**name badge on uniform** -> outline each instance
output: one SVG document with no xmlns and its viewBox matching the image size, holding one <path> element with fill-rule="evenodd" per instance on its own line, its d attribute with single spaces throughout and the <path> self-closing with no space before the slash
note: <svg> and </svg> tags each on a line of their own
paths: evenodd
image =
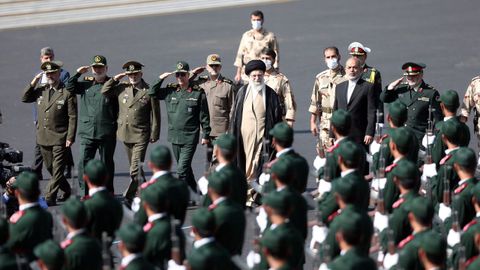
<svg viewBox="0 0 480 270">
<path fill-rule="evenodd" d="M 57 109 L 61 109 L 65 102 L 64 100 L 58 100 L 57 102 L 56 100 L 57 108 Z"/>
<path fill-rule="evenodd" d="M 421 97 L 417 99 L 420 101 L 429 102 L 429 98 L 427 97 Z"/>
<path fill-rule="evenodd" d="M 124 94 L 123 98 L 122 103 L 126 104 L 126 103 L 128 99 L 128 94 Z"/>
</svg>

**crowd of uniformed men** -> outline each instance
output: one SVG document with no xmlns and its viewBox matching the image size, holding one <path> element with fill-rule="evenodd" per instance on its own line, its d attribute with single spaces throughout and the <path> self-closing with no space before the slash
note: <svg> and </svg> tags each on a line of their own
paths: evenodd
<svg viewBox="0 0 480 270">
<path fill-rule="evenodd" d="M 479 251 L 480 245 L 480 186 L 476 179 L 477 154 L 469 147 L 470 133 L 465 121 L 474 109 L 474 132 L 478 135 L 480 77 L 473 78 L 461 103 L 457 91 L 447 90 L 440 94 L 423 80 L 424 63 L 409 62 L 402 65 L 404 76 L 382 88 L 380 72 L 364 62 L 371 50 L 359 42 L 350 43 L 345 69 L 340 63 L 340 52 L 335 46 L 324 49 L 324 59 L 328 68 L 316 76 L 309 107 L 311 132 L 317 139 L 317 157 L 314 162 L 318 187 L 311 193 L 306 192 L 310 166 L 303 157 L 292 149 L 296 108 L 294 96 L 287 77 L 280 72 L 279 49 L 275 35 L 264 28 L 264 14 L 255 10 L 250 17 L 253 28 L 243 34 L 235 61 L 237 71 L 234 82 L 221 74 L 222 60 L 218 54 L 208 55 L 205 66 L 190 70 L 188 63 L 179 60 L 174 71 L 161 74 L 158 81 L 151 86 L 142 79 L 143 65 L 135 60 L 123 64 L 124 73 L 109 77 L 106 57 L 95 55 L 90 65 L 80 67 L 71 78 L 48 47 L 41 50 L 41 71 L 25 88 L 21 101 L 36 104 L 36 140 L 40 155 L 51 177 L 45 193 L 46 205 L 39 204 L 41 171 L 24 172 L 9 182 L 7 191 L 18 200 L 19 210 L 7 220 L 0 218 L 0 269 L 23 269 L 22 260 L 42 269 L 110 269 L 114 263 L 109 251 L 114 239 L 122 258 L 118 269 L 246 269 L 239 259 L 243 249 L 246 224 L 245 209 L 257 210 L 255 248 L 247 256 L 247 267 L 254 269 L 303 269 L 307 256 L 313 256 L 314 269 L 480 269 Z M 130 165 L 130 184 L 123 194 L 124 202 L 134 213 L 134 222 L 121 225 L 124 209 L 114 195 L 115 163 L 113 159 L 117 139 L 124 143 Z M 81 199 L 71 197 L 72 190 L 65 176 L 65 167 L 70 165 L 68 150 L 79 135 L 80 156 L 77 162 Z M 154 146 L 147 161 L 153 175 L 147 182 L 143 170 L 147 146 L 160 138 L 160 100 L 164 100 L 168 118 L 168 138 L 171 148 L 161 145 Z M 198 141 L 212 147 L 204 177 L 196 182 L 191 165 Z M 182 230 L 187 208 L 194 203 L 198 194 L 204 195 L 191 219 L 191 232 L 186 236 Z M 52 241 L 52 227 L 61 223 L 68 233 L 60 244 Z M 316 198 L 316 220 L 308 221 L 306 193 Z M 59 214 L 53 216 L 44 209 L 64 200 Z M 164 79 L 174 74 L 177 82 L 164 85 Z M 177 175 L 170 171 L 175 158 Z M 81 76 L 90 70 L 93 76 Z M 311 228 L 311 241 L 306 242 Z M 200 75 L 206 68 L 208 75 Z"/>
</svg>

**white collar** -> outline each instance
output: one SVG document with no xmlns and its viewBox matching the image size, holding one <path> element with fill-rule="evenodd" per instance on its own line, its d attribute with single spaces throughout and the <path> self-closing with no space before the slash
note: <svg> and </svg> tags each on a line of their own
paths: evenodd
<svg viewBox="0 0 480 270">
<path fill-rule="evenodd" d="M 157 179 L 158 178 L 170 172 L 168 171 L 160 170 L 162 171 L 158 171 L 153 174 L 151 178 L 151 180 Z"/>
<path fill-rule="evenodd" d="M 69 240 L 78 235 L 86 231 L 86 229 L 80 229 L 73 231 L 67 234 L 66 239 Z"/>
<path fill-rule="evenodd" d="M 215 167 L 215 171 L 217 172 L 221 170 L 223 168 L 229 164 L 227 163 L 220 163 L 216 166 L 218 167 Z"/>
<path fill-rule="evenodd" d="M 276 192 L 281 191 L 287 187 L 285 184 L 284 186 L 280 187 L 279 187 L 275 190 L 278 191 Z"/>
<path fill-rule="evenodd" d="M 341 172 L 341 177 L 344 177 L 349 174 L 355 171 L 357 169 L 348 169 L 345 171 Z"/>
<path fill-rule="evenodd" d="M 291 147 L 287 148 L 286 148 L 278 152 L 277 152 L 276 156 L 277 158 L 281 156 L 281 155 L 290 151 L 294 149 Z"/>
<path fill-rule="evenodd" d="M 226 200 L 226 197 L 220 197 L 218 198 L 214 201 L 213 202 L 214 205 L 217 205 Z"/>
<path fill-rule="evenodd" d="M 342 256 L 346 254 L 349 250 L 341 250 L 340 255 Z"/>
<path fill-rule="evenodd" d="M 101 191 L 106 190 L 106 187 L 102 186 L 101 187 L 97 187 L 95 188 L 89 189 L 89 196 L 91 197 L 96 193 Z"/>
<path fill-rule="evenodd" d="M 35 203 L 28 203 L 20 205 L 19 208 L 20 211 L 24 211 L 25 210 L 33 207 L 39 205 L 39 203 L 37 202 L 33 202 Z"/>
<path fill-rule="evenodd" d="M 133 253 L 135 254 L 130 254 L 122 258 L 121 262 L 121 266 L 123 267 L 127 267 L 132 261 L 142 256 L 142 254 L 140 253 Z"/>
<path fill-rule="evenodd" d="M 462 180 L 461 179 L 458 183 L 458 186 L 460 186 L 470 179 L 472 178 L 467 178 Z"/>
<path fill-rule="evenodd" d="M 336 145 L 340 142 L 346 138 L 347 137 L 340 137 L 342 138 L 338 138 L 334 143 L 334 145 Z"/>
<path fill-rule="evenodd" d="M 209 237 L 207 238 L 203 238 L 194 242 L 194 247 L 198 249 L 199 248 L 207 244 L 215 241 L 215 238 L 213 237 Z"/>
<path fill-rule="evenodd" d="M 273 230 L 277 228 L 279 226 L 277 224 L 273 224 L 273 222 L 270 226 L 270 230 Z"/>
<path fill-rule="evenodd" d="M 476 215 L 476 217 L 480 217 L 480 212 L 477 212 Z"/>
<path fill-rule="evenodd" d="M 152 215 L 148 217 L 148 222 L 152 222 L 156 220 L 160 219 L 167 216 L 167 213 L 163 212 L 161 213 L 157 213 Z"/>
<path fill-rule="evenodd" d="M 446 116 L 448 117 L 444 117 L 443 120 L 444 121 L 446 121 L 453 118 L 455 116 Z"/>
<path fill-rule="evenodd" d="M 349 78 L 348 82 L 349 80 L 349 83 L 357 84 L 357 83 L 361 77 L 361 74 L 357 79 L 351 80 Z"/>
<path fill-rule="evenodd" d="M 457 147 L 450 149 L 446 149 L 445 152 L 446 155 L 450 154 L 452 151 L 459 149 L 459 147 Z"/>
<path fill-rule="evenodd" d="M 404 156 L 394 159 L 393 163 L 395 163 L 395 164 L 399 162 L 403 157 Z"/>
</svg>

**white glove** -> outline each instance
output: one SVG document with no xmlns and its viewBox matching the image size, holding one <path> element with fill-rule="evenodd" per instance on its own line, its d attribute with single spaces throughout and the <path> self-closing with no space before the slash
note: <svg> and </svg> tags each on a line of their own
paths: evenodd
<svg viewBox="0 0 480 270">
<path fill-rule="evenodd" d="M 141 203 L 141 199 L 139 197 L 135 197 L 133 200 L 132 204 L 131 205 L 131 210 L 136 213 L 137 212 L 139 211 Z"/>
<path fill-rule="evenodd" d="M 439 218 L 444 222 L 446 219 L 447 218 L 451 216 L 452 212 L 451 208 L 447 206 L 444 203 L 440 203 L 438 213 Z"/>
<path fill-rule="evenodd" d="M 383 263 L 383 265 L 385 269 L 389 269 L 396 265 L 398 262 L 398 257 L 399 259 L 398 253 L 394 253 L 394 254 L 387 253 L 384 258 Z"/>
<path fill-rule="evenodd" d="M 330 191 L 332 186 L 331 182 L 328 182 L 321 178 L 318 184 L 318 188 L 319 196 L 320 197 L 325 193 Z"/>
<path fill-rule="evenodd" d="M 329 269 L 326 263 L 322 263 L 318 269 L 319 270 L 329 270 Z"/>
<path fill-rule="evenodd" d="M 381 146 L 382 145 L 375 141 L 374 139 L 372 143 L 371 143 L 369 147 L 370 151 L 370 153 L 372 156 L 380 151 Z"/>
<path fill-rule="evenodd" d="M 256 221 L 259 227 L 260 227 L 260 231 L 262 232 L 266 229 L 268 222 L 268 217 L 263 207 L 260 207 L 259 212 L 256 218 Z"/>
<path fill-rule="evenodd" d="M 270 174 L 262 173 L 261 174 L 259 177 L 259 184 L 263 186 L 265 183 L 270 181 Z"/>
<path fill-rule="evenodd" d="M 421 178 L 421 179 L 424 183 L 426 181 L 428 177 L 433 177 L 437 175 L 437 172 L 435 163 L 430 163 L 432 164 L 424 164 L 423 168 L 423 172 Z"/>
<path fill-rule="evenodd" d="M 366 156 L 366 162 L 371 163 L 373 162 L 373 156 L 371 154 L 367 153 L 366 154 L 365 158 Z"/>
<path fill-rule="evenodd" d="M 315 225 L 312 228 L 312 238 L 310 244 L 310 248 L 312 251 L 316 251 L 314 249 L 316 243 L 320 243 L 320 244 L 324 242 L 328 234 L 329 229 L 325 226 L 321 226 Z"/>
<path fill-rule="evenodd" d="M 388 216 L 380 213 L 377 211 L 375 212 L 374 221 L 374 227 L 380 231 L 380 232 L 384 230 L 384 229 L 388 227 Z"/>
<path fill-rule="evenodd" d="M 247 256 L 246 259 L 247 264 L 249 268 L 253 269 L 254 267 L 260 263 L 261 259 L 260 255 L 257 253 L 253 251 L 250 251 Z"/>
<path fill-rule="evenodd" d="M 428 146 L 428 145 L 429 144 L 432 145 L 435 139 L 435 135 L 427 135 L 426 133 L 422 140 L 422 147 L 423 145 L 426 149 Z M 428 136 L 428 143 L 427 145 L 427 138 Z"/>
<path fill-rule="evenodd" d="M 186 267 L 182 265 L 178 265 L 175 261 L 171 260 L 169 260 L 168 263 L 168 270 L 186 270 Z"/>
<path fill-rule="evenodd" d="M 317 170 L 318 170 L 323 167 L 325 166 L 326 162 L 326 158 L 321 158 L 317 155 L 313 163 L 314 168 Z"/>
<path fill-rule="evenodd" d="M 199 189 L 202 194 L 202 195 L 206 195 L 208 192 L 208 181 L 205 176 L 203 176 L 197 181 Z"/>
<path fill-rule="evenodd" d="M 457 232 L 452 229 L 450 229 L 448 234 L 447 241 L 447 242 L 450 247 L 454 247 L 456 244 L 460 243 L 460 239 L 461 237 L 460 232 Z"/>
</svg>

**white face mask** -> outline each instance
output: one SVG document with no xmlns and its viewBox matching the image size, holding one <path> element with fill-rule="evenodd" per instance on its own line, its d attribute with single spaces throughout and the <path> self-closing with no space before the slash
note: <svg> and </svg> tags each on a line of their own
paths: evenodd
<svg viewBox="0 0 480 270">
<path fill-rule="evenodd" d="M 334 69 L 338 67 L 338 59 L 336 58 L 329 58 L 331 59 L 326 59 L 326 63 L 328 68 L 333 70 Z"/>
<path fill-rule="evenodd" d="M 268 59 L 267 59 L 265 60 L 264 61 L 264 62 L 266 66 L 266 70 L 270 70 L 272 67 L 272 61 Z"/>
<path fill-rule="evenodd" d="M 251 21 L 252 27 L 255 30 L 260 30 L 262 27 L 262 21 Z"/>
</svg>

